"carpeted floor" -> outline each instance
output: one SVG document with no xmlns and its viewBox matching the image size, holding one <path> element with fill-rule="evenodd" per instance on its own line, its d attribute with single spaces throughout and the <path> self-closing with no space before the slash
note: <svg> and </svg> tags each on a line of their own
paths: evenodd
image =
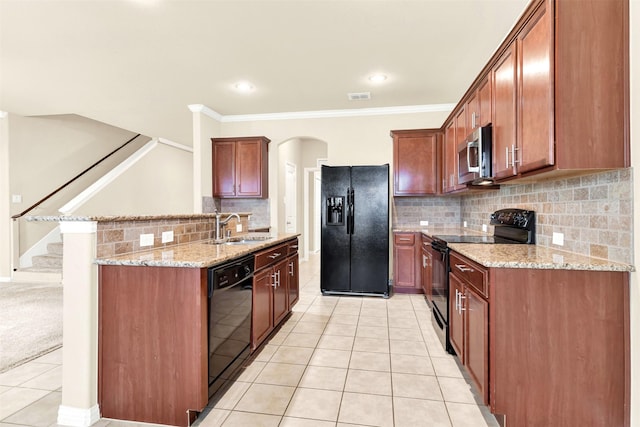
<svg viewBox="0 0 640 427">
<path fill-rule="evenodd" d="M 38 283 L 0 283 L 0 373 L 62 346 L 62 326 L 63 288 L 61 283 L 48 284 Z"/>
</svg>

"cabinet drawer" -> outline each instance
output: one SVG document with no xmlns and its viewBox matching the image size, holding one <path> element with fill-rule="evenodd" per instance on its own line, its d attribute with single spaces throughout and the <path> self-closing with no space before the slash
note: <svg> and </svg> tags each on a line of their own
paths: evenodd
<svg viewBox="0 0 640 427">
<path fill-rule="evenodd" d="M 287 241 L 288 247 L 288 254 L 291 255 L 296 254 L 298 251 L 298 240 L 297 238 L 288 242 Z"/>
<path fill-rule="evenodd" d="M 288 243 L 284 243 L 279 245 L 257 253 L 255 255 L 255 272 L 261 269 L 277 262 L 287 257 L 288 255 Z"/>
<path fill-rule="evenodd" d="M 450 266 L 451 272 L 488 299 L 488 270 L 476 263 L 452 251 L 450 253 Z"/>
<path fill-rule="evenodd" d="M 433 240 L 433 239 L 423 234 L 421 234 L 422 248 L 426 248 L 430 247 Z"/>
<path fill-rule="evenodd" d="M 394 236 L 394 244 L 396 245 L 409 246 L 413 246 L 415 241 L 415 233 L 395 233 Z"/>
</svg>

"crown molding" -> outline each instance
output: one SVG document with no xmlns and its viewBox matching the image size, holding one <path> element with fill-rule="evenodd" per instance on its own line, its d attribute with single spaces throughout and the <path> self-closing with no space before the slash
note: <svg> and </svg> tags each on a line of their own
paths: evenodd
<svg viewBox="0 0 640 427">
<path fill-rule="evenodd" d="M 437 112 L 451 112 L 456 104 L 438 104 L 405 106 L 355 109 L 335 110 L 328 110 L 293 112 L 256 114 L 238 115 L 232 115 L 224 116 L 201 104 L 193 104 L 188 106 L 192 112 L 199 112 L 208 116 L 220 122 L 246 122 L 253 121 L 284 120 L 326 118 L 355 117 L 389 115 Z"/>
</svg>

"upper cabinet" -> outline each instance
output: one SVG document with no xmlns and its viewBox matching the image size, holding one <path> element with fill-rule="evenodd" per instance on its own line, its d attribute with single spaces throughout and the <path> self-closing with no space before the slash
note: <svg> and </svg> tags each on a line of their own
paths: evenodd
<svg viewBox="0 0 640 427">
<path fill-rule="evenodd" d="M 393 142 L 394 188 L 394 196 L 417 196 L 438 194 L 440 189 L 441 161 L 441 146 L 442 132 L 438 129 L 421 129 L 419 130 L 397 130 L 391 131 Z"/>
<path fill-rule="evenodd" d="M 268 198 L 268 145 L 270 141 L 267 137 L 259 136 L 257 137 L 225 138 L 212 138 L 212 163 L 213 185 L 213 197 L 226 198 Z"/>
<path fill-rule="evenodd" d="M 445 123 L 446 145 L 453 125 L 458 133 L 460 129 L 459 113 L 466 110 L 465 131 L 470 133 L 479 126 L 492 125 L 493 155 L 493 175 L 497 182 L 513 181 L 524 182 L 629 166 L 629 5 L 627 1 L 580 0 L 533 0 Z M 445 147 L 445 193 L 453 184 L 446 180 L 452 172 L 447 169 L 449 150 Z"/>
</svg>

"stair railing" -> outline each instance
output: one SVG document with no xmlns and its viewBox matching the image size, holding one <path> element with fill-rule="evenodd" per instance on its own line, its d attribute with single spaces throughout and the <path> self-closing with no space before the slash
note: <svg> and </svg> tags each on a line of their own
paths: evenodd
<svg viewBox="0 0 640 427">
<path fill-rule="evenodd" d="M 20 219 L 35 209 L 39 207 L 45 202 L 60 192 L 98 166 L 137 139 L 142 134 L 137 134 L 101 158 L 69 180 L 51 192 L 23 211 L 11 217 L 13 221 L 11 246 L 13 251 L 12 270 L 14 271 L 18 270 L 20 254 L 20 224 Z"/>
</svg>

